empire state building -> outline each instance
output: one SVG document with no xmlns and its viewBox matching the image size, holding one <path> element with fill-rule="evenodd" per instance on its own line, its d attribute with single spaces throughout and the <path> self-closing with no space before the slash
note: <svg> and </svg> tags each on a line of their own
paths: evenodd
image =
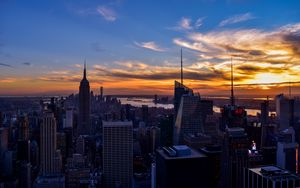
<svg viewBox="0 0 300 188">
<path fill-rule="evenodd" d="M 78 130 L 78 135 L 86 135 L 90 134 L 90 89 L 89 82 L 86 77 L 86 63 L 84 63 L 83 79 L 81 80 L 79 90 L 79 108 L 78 121 L 78 125 L 77 132 Z"/>
</svg>

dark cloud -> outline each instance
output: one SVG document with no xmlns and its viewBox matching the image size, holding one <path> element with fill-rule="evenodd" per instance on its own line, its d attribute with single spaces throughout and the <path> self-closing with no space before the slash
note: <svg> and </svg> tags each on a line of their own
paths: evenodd
<svg viewBox="0 0 300 188">
<path fill-rule="evenodd" d="M 290 33 L 284 35 L 283 38 L 284 41 L 289 45 L 293 52 L 295 54 L 299 56 L 300 56 L 300 31 L 296 32 Z"/>
<path fill-rule="evenodd" d="M 27 66 L 31 66 L 32 64 L 29 62 L 23 62 L 22 64 Z"/>
<path fill-rule="evenodd" d="M 38 78 L 43 81 L 58 82 L 80 82 L 81 80 L 81 78 L 76 78 L 69 76 L 47 76 L 43 77 Z"/>
<path fill-rule="evenodd" d="M 9 65 L 10 64 L 0 63 L 0 66 L 3 66 L 13 68 L 13 66 Z"/>
<path fill-rule="evenodd" d="M 150 73 L 148 72 L 146 73 L 142 71 L 135 72 L 119 70 L 111 70 L 111 71 L 104 68 L 96 68 L 99 72 L 98 76 L 107 76 L 115 78 L 129 79 L 150 80 L 157 80 L 155 81 L 164 80 L 168 80 L 177 79 L 179 78 L 180 74 L 177 70 L 171 71 L 159 71 Z M 195 71 L 185 70 L 184 73 L 184 79 L 192 80 L 205 81 L 230 80 L 230 76 L 226 74 L 227 73 L 219 70 L 211 69 L 213 70 L 201 71 Z M 249 75 L 239 75 L 234 79 L 237 81 L 241 81 L 249 78 Z"/>
<path fill-rule="evenodd" d="M 249 55 L 257 56 L 261 56 L 266 54 L 262 51 L 260 50 L 251 50 L 247 53 L 249 53 Z"/>
<path fill-rule="evenodd" d="M 246 65 L 241 65 L 234 68 L 241 73 L 246 74 L 265 73 L 263 72 L 276 73 L 282 73 L 288 71 L 286 70 L 290 70 L 288 68 L 272 67 L 262 67 L 254 65 L 248 64 L 244 64 Z"/>
</svg>

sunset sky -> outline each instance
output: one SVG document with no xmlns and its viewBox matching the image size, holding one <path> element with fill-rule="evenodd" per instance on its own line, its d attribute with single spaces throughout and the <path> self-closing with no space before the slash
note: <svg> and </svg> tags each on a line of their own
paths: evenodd
<svg viewBox="0 0 300 188">
<path fill-rule="evenodd" d="M 82 75 L 83 63 L 86 58 L 88 70 L 88 79 L 93 90 L 99 94 L 99 87 L 103 85 L 106 94 L 173 94 L 174 79 L 179 79 L 180 73 L 180 49 L 183 48 L 184 84 L 203 95 L 229 95 L 230 64 L 231 58 L 234 65 L 234 73 L 236 94 L 273 95 L 279 93 L 287 93 L 290 84 L 294 94 L 300 94 L 300 0 L 223 0 L 170 0 L 166 1 L 116 0 L 98 1 L 66 0 L 51 0 L 45 1 L 35 0 L 0 0 L 0 95 L 31 95 L 66 94 L 77 92 Z"/>
</svg>

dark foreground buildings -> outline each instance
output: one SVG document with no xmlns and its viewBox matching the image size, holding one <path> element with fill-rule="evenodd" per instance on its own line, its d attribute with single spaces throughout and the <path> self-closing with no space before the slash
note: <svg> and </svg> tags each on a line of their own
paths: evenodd
<svg viewBox="0 0 300 188">
<path fill-rule="evenodd" d="M 192 149 L 185 145 L 177 145 L 172 147 L 167 147 L 157 150 L 156 163 L 157 187 L 162 188 L 200 188 L 210 188 L 214 180 L 214 170 L 209 162 L 208 157 L 204 154 Z"/>
</svg>

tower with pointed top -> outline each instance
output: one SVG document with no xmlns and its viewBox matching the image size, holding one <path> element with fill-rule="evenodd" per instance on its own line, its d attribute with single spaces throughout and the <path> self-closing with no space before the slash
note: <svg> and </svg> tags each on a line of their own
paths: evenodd
<svg viewBox="0 0 300 188">
<path fill-rule="evenodd" d="M 86 67 L 86 62 L 84 62 L 83 78 L 80 83 L 79 92 L 79 108 L 78 121 L 77 134 L 80 135 L 86 135 L 90 134 L 90 90 L 89 81 L 87 80 Z"/>
</svg>

